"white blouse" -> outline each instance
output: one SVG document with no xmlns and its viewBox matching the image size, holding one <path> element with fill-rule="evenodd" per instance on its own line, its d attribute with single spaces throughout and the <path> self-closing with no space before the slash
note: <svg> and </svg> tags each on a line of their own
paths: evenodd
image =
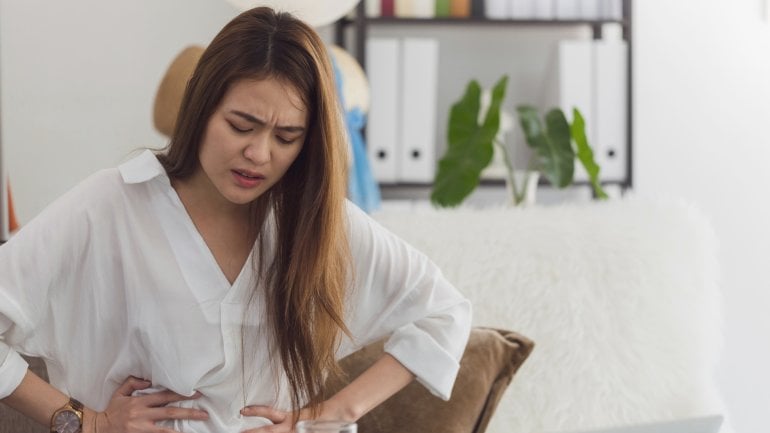
<svg viewBox="0 0 770 433">
<path fill-rule="evenodd" d="M 200 391 L 203 397 L 175 404 L 208 410 L 209 421 L 169 421 L 161 423 L 182 432 L 214 433 L 237 432 L 271 423 L 263 418 L 240 416 L 240 409 L 246 404 L 270 405 L 286 410 L 290 408 L 285 375 L 270 362 L 262 290 L 248 303 L 254 283 L 251 257 L 231 286 L 193 224 L 157 158 L 148 150 L 117 168 L 99 171 L 53 203 L 0 248 L 0 400 L 19 386 L 28 366 L 18 353 L 44 358 L 53 385 L 97 411 L 104 410 L 116 388 L 130 375 L 153 381 L 151 391 L 167 389 L 188 396 Z M 345 319 L 354 339 L 344 338 L 337 356 L 341 358 L 378 338 L 390 335 L 385 349 L 410 370 L 433 394 L 448 400 L 470 330 L 471 307 L 431 261 L 348 202 L 347 219 L 355 276 L 351 282 Z M 274 225 L 267 225 L 268 240 L 273 239 Z"/>
</svg>

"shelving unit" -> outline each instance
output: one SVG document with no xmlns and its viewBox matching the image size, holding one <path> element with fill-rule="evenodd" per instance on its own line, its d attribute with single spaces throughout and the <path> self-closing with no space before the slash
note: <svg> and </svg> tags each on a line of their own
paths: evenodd
<svg viewBox="0 0 770 433">
<path fill-rule="evenodd" d="M 626 179 L 618 181 L 605 181 L 601 183 L 619 185 L 624 191 L 633 187 L 633 84 L 633 57 L 631 0 L 622 0 L 622 19 L 579 20 L 508 19 L 500 20 L 475 17 L 459 18 L 438 17 L 433 18 L 369 17 L 365 16 L 365 6 L 363 1 L 358 4 L 353 18 L 343 18 L 335 24 L 335 41 L 337 45 L 344 47 L 354 55 L 363 68 L 366 63 L 366 41 L 371 27 L 403 26 L 425 27 L 426 33 L 430 33 L 430 26 L 487 27 L 509 27 L 560 28 L 583 27 L 591 28 L 592 39 L 602 39 L 604 25 L 613 24 L 620 26 L 622 30 L 622 39 L 627 43 L 626 116 L 627 137 L 626 150 Z M 395 188 L 408 188 L 416 190 L 429 190 L 432 185 L 419 183 L 380 183 L 382 189 Z M 481 185 L 493 186 L 504 185 L 504 180 L 482 180 Z M 354 33 L 352 47 L 346 43 L 346 29 L 352 28 Z M 590 185 L 585 181 L 576 181 L 573 185 Z M 540 184 L 549 184 L 541 176 Z"/>
</svg>

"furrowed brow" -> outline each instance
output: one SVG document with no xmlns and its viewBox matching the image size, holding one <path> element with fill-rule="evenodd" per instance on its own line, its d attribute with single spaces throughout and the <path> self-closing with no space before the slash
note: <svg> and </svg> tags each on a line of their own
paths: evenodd
<svg viewBox="0 0 770 433">
<path fill-rule="evenodd" d="M 262 120 L 257 118 L 252 115 L 236 110 L 231 110 L 231 113 L 236 115 L 248 121 L 262 125 L 266 123 Z"/>
<path fill-rule="evenodd" d="M 265 125 L 266 122 L 250 114 L 246 113 L 236 110 L 232 110 L 231 113 L 240 117 L 250 122 L 255 123 L 259 125 Z M 275 128 L 277 129 L 292 133 L 303 133 L 305 130 L 305 128 L 301 126 L 280 126 L 280 125 Z"/>
</svg>

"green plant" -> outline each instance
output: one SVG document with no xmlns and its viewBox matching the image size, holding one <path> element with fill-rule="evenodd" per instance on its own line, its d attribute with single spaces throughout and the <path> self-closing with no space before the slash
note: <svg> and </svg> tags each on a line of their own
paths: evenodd
<svg viewBox="0 0 770 433">
<path fill-rule="evenodd" d="M 506 167 L 515 205 L 525 200 L 525 185 L 518 187 L 514 178 L 512 160 L 507 146 L 496 138 L 500 127 L 500 111 L 507 85 L 507 76 L 503 76 L 494 86 L 491 92 L 491 101 L 483 120 L 479 123 L 479 114 L 481 107 L 481 88 L 477 80 L 471 80 L 467 86 L 464 95 L 451 107 L 448 126 L 448 144 L 446 152 L 439 162 L 430 200 L 436 205 L 444 207 L 455 206 L 461 203 L 479 184 L 482 170 L 488 166 L 492 160 L 495 144 L 501 150 Z M 555 108 L 548 111 L 543 124 L 536 109 L 523 104 L 516 109 L 527 144 L 533 151 L 528 166 L 528 171 L 535 170 L 540 172 L 556 187 L 563 188 L 572 184 L 574 177 L 574 167 L 576 157 L 586 169 L 596 196 L 602 199 L 607 197 L 599 181 L 599 167 L 596 163 L 585 133 L 585 121 L 578 109 L 573 108 L 573 121 L 570 125 L 561 109 Z"/>
</svg>

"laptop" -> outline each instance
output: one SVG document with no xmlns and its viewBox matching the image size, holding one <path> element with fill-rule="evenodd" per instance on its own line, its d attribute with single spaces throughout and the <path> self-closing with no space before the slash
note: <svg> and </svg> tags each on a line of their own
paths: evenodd
<svg viewBox="0 0 770 433">
<path fill-rule="evenodd" d="M 634 425 L 601 429 L 597 430 L 584 430 L 569 432 L 572 433 L 718 433 L 723 421 L 723 416 L 719 415 L 712 415 L 700 417 L 690 418 L 673 421 L 659 422 Z"/>
</svg>

